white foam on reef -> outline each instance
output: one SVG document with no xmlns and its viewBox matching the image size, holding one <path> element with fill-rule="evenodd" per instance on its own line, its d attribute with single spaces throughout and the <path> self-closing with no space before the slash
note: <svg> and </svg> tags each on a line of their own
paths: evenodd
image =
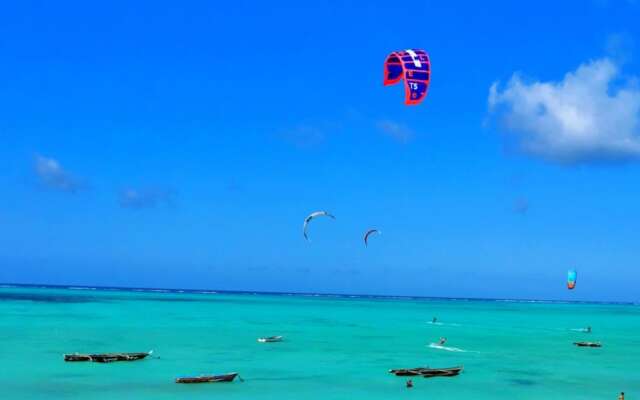
<svg viewBox="0 0 640 400">
<path fill-rule="evenodd" d="M 589 331 L 585 328 L 573 328 L 569 329 L 572 331 L 586 333 Z"/>
<path fill-rule="evenodd" d="M 432 325 L 443 326 L 452 326 L 457 327 L 461 326 L 461 324 L 453 323 L 448 323 L 438 322 L 428 321 L 427 323 Z"/>
<path fill-rule="evenodd" d="M 448 351 L 453 352 L 466 352 L 468 351 L 459 348 L 453 347 L 449 347 L 437 344 L 438 343 L 430 343 L 428 347 L 436 349 Z"/>
</svg>

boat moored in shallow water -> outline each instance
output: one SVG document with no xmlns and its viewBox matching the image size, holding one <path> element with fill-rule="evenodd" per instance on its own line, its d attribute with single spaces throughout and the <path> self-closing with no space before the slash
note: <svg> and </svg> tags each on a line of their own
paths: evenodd
<svg viewBox="0 0 640 400">
<path fill-rule="evenodd" d="M 435 368 L 421 367 L 406 369 L 394 369 L 388 371 L 397 376 L 421 376 L 425 377 L 448 376 L 457 376 L 463 369 L 462 365 L 457 367 L 445 368 Z"/>
<path fill-rule="evenodd" d="M 574 346 L 575 345 L 579 347 L 598 347 L 596 348 L 602 347 L 602 344 L 598 342 L 574 342 Z"/>
<path fill-rule="evenodd" d="M 70 362 L 74 362 L 91 361 L 91 357 L 90 355 L 74 353 L 75 354 L 64 354 L 64 361 Z"/>
<path fill-rule="evenodd" d="M 429 369 L 421 371 L 420 375 L 426 378 L 439 376 L 446 377 L 456 376 L 463 370 L 463 366 L 448 368 L 438 369 Z"/>
<path fill-rule="evenodd" d="M 205 383 L 228 382 L 232 382 L 238 375 L 238 373 L 232 373 L 220 375 L 205 375 L 194 377 L 184 377 L 176 378 L 175 383 Z"/>
<path fill-rule="evenodd" d="M 389 370 L 389 373 L 391 373 L 397 376 L 415 376 L 420 375 L 421 371 L 425 370 L 429 370 L 429 368 L 427 367 L 415 367 L 417 368 L 403 369 L 393 369 Z"/>
<path fill-rule="evenodd" d="M 151 355 L 153 351 L 148 352 L 126 353 L 113 353 L 91 354 L 79 354 L 81 353 L 65 354 L 64 357 L 64 361 L 70 362 L 89 361 L 102 363 L 106 363 L 118 361 L 134 361 L 143 359 Z"/>
<path fill-rule="evenodd" d="M 272 336 L 268 337 L 258 338 L 257 341 L 261 343 L 282 342 L 281 341 L 283 340 L 283 336 Z"/>
</svg>

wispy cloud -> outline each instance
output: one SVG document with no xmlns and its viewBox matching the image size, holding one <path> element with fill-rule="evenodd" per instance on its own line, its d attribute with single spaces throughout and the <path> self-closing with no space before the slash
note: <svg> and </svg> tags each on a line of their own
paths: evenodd
<svg viewBox="0 0 640 400">
<path fill-rule="evenodd" d="M 326 135 L 324 130 L 311 125 L 302 124 L 282 132 L 278 136 L 279 138 L 299 148 L 306 149 L 315 147 L 324 143 L 326 139 Z"/>
<path fill-rule="evenodd" d="M 40 155 L 35 155 L 34 169 L 40 183 L 44 186 L 51 189 L 71 193 L 75 193 L 82 189 L 85 185 L 62 167 L 60 163 L 56 159 L 44 157 Z"/>
<path fill-rule="evenodd" d="M 551 161 L 563 163 L 578 163 L 640 160 L 640 90 L 634 79 L 623 82 L 619 81 L 619 67 L 610 59 L 604 58 L 583 64 L 574 71 L 567 73 L 561 81 L 539 82 L 525 82 L 518 74 L 514 74 L 504 89 L 500 90 L 497 82 L 490 87 L 488 102 L 490 111 L 498 115 L 507 130 L 513 133 L 520 148 L 525 152 Z"/>
<path fill-rule="evenodd" d="M 173 191 L 165 189 L 156 189 L 148 188 L 144 189 L 126 188 L 119 193 L 119 203 L 124 208 L 139 209 L 156 207 L 162 205 L 170 205 L 173 203 L 175 194 Z"/>
<path fill-rule="evenodd" d="M 414 136 L 414 132 L 409 128 L 405 125 L 391 120 L 381 120 L 376 123 L 376 127 L 384 134 L 390 137 L 400 143 L 405 144 L 412 140 Z"/>
<path fill-rule="evenodd" d="M 232 179 L 226 183 L 226 190 L 232 193 L 241 193 L 245 191 L 245 187 L 241 184 L 235 179 Z"/>
<path fill-rule="evenodd" d="M 633 37 L 626 33 L 616 33 L 608 36 L 605 45 L 605 49 L 609 57 L 614 60 L 619 64 L 623 64 L 631 60 L 635 45 Z"/>
<path fill-rule="evenodd" d="M 529 207 L 529 202 L 526 198 L 522 197 L 521 198 L 517 198 L 514 202 L 513 207 L 513 211 L 517 214 L 524 215 L 528 213 L 530 206 Z"/>
</svg>

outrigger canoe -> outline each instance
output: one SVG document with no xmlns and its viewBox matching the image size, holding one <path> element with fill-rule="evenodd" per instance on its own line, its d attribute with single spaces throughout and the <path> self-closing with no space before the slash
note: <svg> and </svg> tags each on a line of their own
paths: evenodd
<svg viewBox="0 0 640 400">
<path fill-rule="evenodd" d="M 204 375 L 196 377 L 184 377 L 176 378 L 175 383 L 205 383 L 226 382 L 230 382 L 234 380 L 239 373 L 228 373 L 230 374 L 218 375 Z"/>
<path fill-rule="evenodd" d="M 420 375 L 421 371 L 426 370 L 430 369 L 429 368 L 417 367 L 419 368 L 403 369 L 395 369 L 389 370 L 389 372 L 396 375 L 397 376 L 415 376 Z"/>
<path fill-rule="evenodd" d="M 283 340 L 283 336 L 272 336 L 268 337 L 258 338 L 257 341 L 261 343 L 282 342 L 281 341 Z"/>
<path fill-rule="evenodd" d="M 143 359 L 147 357 L 153 353 L 153 350 L 148 352 L 128 353 L 115 353 L 93 354 L 78 354 L 80 353 L 66 354 L 64 356 L 64 361 L 71 362 L 89 361 L 103 363 L 107 363 L 117 361 L 134 361 Z"/>
<path fill-rule="evenodd" d="M 574 346 L 575 345 L 579 347 L 602 347 L 601 343 L 597 342 L 574 342 Z"/>
<path fill-rule="evenodd" d="M 442 376 L 446 377 L 459 375 L 458 374 L 463 370 L 463 366 L 457 366 L 459 367 L 445 368 L 441 368 L 439 369 L 435 368 L 421 367 L 406 369 L 393 369 L 389 371 L 391 373 L 397 376 L 422 376 L 427 378 L 430 377 Z"/>
</svg>

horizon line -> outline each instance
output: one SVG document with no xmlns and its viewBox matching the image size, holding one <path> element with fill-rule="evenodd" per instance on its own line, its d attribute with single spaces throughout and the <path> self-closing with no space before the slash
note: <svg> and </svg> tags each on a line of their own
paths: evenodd
<svg viewBox="0 0 640 400">
<path fill-rule="evenodd" d="M 263 295 L 280 295 L 310 297 L 367 298 L 397 300 L 401 299 L 408 300 L 485 301 L 537 302 L 558 303 L 587 304 L 630 305 L 638 305 L 640 303 L 633 301 L 574 300 L 543 299 L 521 298 L 496 298 L 474 297 L 450 297 L 436 296 L 402 295 L 365 294 L 349 293 L 300 292 L 272 291 L 238 290 L 212 289 L 161 288 L 149 287 L 119 286 L 84 285 L 78 284 L 53 284 L 31 283 L 18 283 L 0 282 L 0 289 L 13 287 L 34 288 L 43 288 L 75 290 L 81 289 L 90 290 L 155 291 L 162 291 L 179 294 L 183 293 L 206 294 L 240 294 Z"/>
</svg>

